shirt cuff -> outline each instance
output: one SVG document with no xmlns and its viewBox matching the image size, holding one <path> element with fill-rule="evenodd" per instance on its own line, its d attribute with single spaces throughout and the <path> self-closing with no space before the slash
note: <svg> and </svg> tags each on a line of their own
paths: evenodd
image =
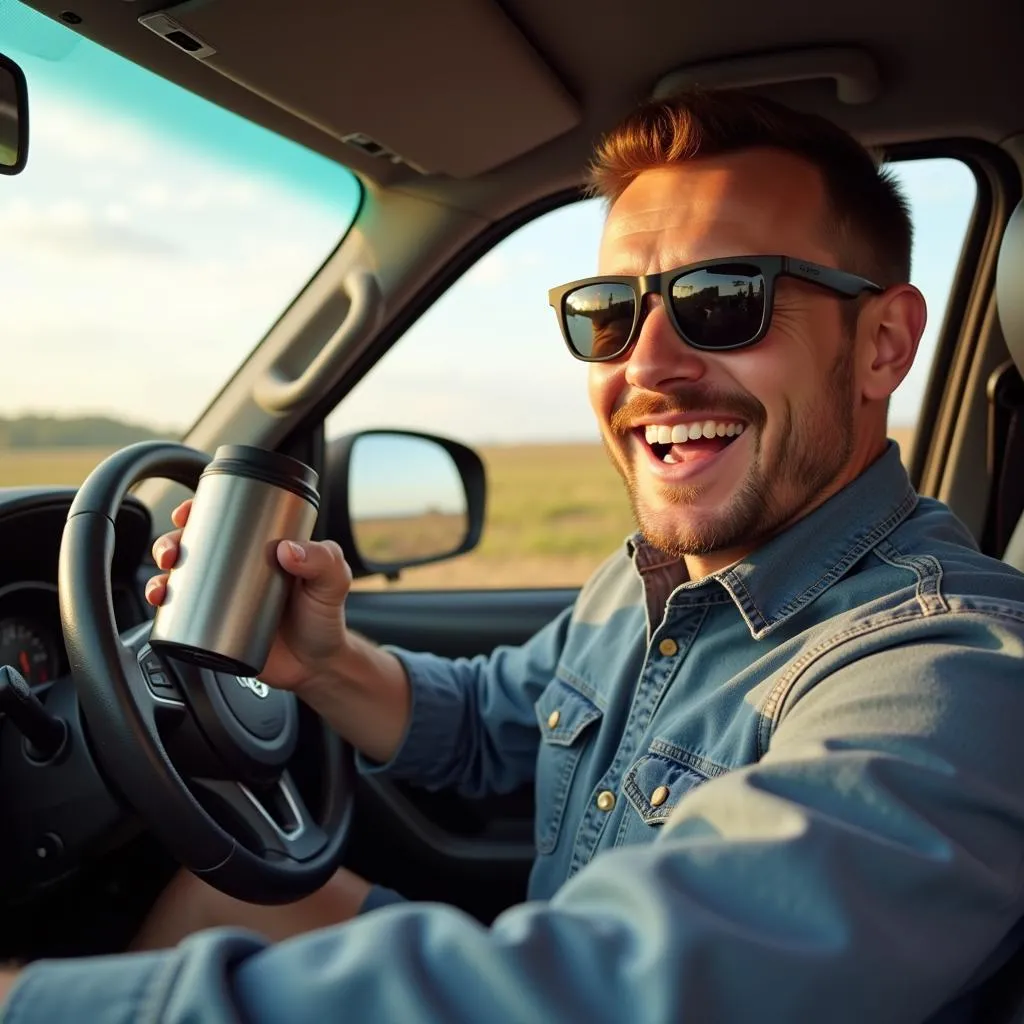
<svg viewBox="0 0 1024 1024">
<path fill-rule="evenodd" d="M 462 710 L 459 702 L 453 698 L 450 668 L 444 672 L 445 661 L 432 654 L 405 650 L 382 644 L 382 648 L 397 657 L 406 672 L 410 686 L 410 711 L 405 733 L 391 759 L 386 763 L 376 762 L 356 750 L 355 761 L 357 769 L 361 775 L 388 775 L 398 779 L 417 779 L 424 771 L 437 770 L 438 736 L 448 736 L 453 721 L 459 721 Z"/>
<path fill-rule="evenodd" d="M 235 1020 L 234 1000 L 223 981 L 234 964 L 265 947 L 266 942 L 256 935 L 227 929 L 201 933 L 190 938 L 175 950 L 78 959 L 36 961 L 23 970 L 0 1012 L 1 1024 L 52 1024 L 56 1022 L 86 1021 L 107 1024 L 135 1024 L 143 1020 L 177 1022 L 195 1018 L 186 1011 L 194 1006 L 194 991 L 203 991 L 208 1020 Z"/>
</svg>

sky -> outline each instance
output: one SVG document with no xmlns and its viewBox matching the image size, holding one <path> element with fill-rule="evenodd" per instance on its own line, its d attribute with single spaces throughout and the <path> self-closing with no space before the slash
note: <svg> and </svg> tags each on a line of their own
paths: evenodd
<svg viewBox="0 0 1024 1024">
<path fill-rule="evenodd" d="M 350 508 L 353 520 L 386 516 L 417 517 L 433 512 L 453 515 L 466 514 L 466 492 L 460 473 L 448 452 L 432 442 L 416 437 L 369 434 L 358 439 L 352 449 L 349 473 Z"/>
<path fill-rule="evenodd" d="M 347 170 L 154 77 L 12 0 L 0 0 L 0 50 L 23 65 L 30 87 L 32 134 L 29 167 L 21 177 L 0 179 L 0 336 L 8 384 L 4 414 L 108 414 L 179 435 L 203 409 L 346 233 L 358 204 L 359 188 Z M 585 367 L 569 357 L 546 299 L 548 287 L 594 273 L 603 209 L 593 200 L 556 211 L 525 227 L 490 252 L 421 318 L 328 420 L 328 435 L 375 425 L 435 431 L 470 443 L 593 440 L 597 435 L 585 394 Z M 954 160 L 935 160 L 899 166 L 916 225 L 913 278 L 929 300 L 930 320 L 917 365 L 892 402 L 892 422 L 912 423 L 920 402 L 935 336 L 974 198 L 971 172 Z"/>
</svg>

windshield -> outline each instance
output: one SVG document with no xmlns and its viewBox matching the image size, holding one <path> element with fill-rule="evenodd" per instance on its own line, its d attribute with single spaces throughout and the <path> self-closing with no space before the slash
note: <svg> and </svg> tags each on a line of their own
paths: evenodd
<svg viewBox="0 0 1024 1024">
<path fill-rule="evenodd" d="M 357 211 L 361 188 L 351 171 L 160 79 L 14 0 L 0 0 L 0 50 L 22 66 L 29 84 L 31 140 L 28 167 L 21 176 L 0 179 L 0 311 L 6 388 L 0 431 L 0 485 L 42 482 L 78 483 L 99 458 L 120 445 L 151 436 L 181 437 L 347 232 Z"/>
</svg>

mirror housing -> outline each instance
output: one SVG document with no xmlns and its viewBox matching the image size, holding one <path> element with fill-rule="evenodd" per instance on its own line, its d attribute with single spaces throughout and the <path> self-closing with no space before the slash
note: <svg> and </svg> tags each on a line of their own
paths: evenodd
<svg viewBox="0 0 1024 1024">
<path fill-rule="evenodd" d="M 478 545 L 483 528 L 486 502 L 486 478 L 482 460 L 471 448 L 449 439 L 405 430 L 368 430 L 345 435 L 330 442 L 328 455 L 326 536 L 339 543 L 356 578 L 378 574 L 395 581 L 403 569 L 438 562 L 466 553 Z"/>
<path fill-rule="evenodd" d="M 21 67 L 0 53 L 0 174 L 13 175 L 20 173 L 25 167 L 28 154 L 29 128 L 27 83 Z"/>
</svg>

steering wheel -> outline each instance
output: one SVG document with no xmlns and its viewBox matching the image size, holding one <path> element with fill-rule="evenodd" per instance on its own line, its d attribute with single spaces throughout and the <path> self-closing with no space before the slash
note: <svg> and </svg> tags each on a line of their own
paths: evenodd
<svg viewBox="0 0 1024 1024">
<path fill-rule="evenodd" d="M 311 813 L 287 768 L 299 737 L 299 707 L 294 695 L 252 680 L 204 669 L 158 655 L 148 646 L 149 621 L 120 635 L 114 617 L 111 578 L 115 516 L 129 489 L 142 480 L 160 476 L 194 489 L 210 456 L 185 446 L 166 442 L 144 442 L 124 448 L 99 464 L 77 492 L 64 529 L 59 558 L 59 603 L 66 645 L 89 744 L 107 781 L 181 864 L 219 890 L 248 902 L 281 903 L 307 896 L 326 882 L 339 864 L 351 819 L 355 769 L 351 749 L 323 723 L 318 763 L 321 798 L 317 814 Z"/>
</svg>

